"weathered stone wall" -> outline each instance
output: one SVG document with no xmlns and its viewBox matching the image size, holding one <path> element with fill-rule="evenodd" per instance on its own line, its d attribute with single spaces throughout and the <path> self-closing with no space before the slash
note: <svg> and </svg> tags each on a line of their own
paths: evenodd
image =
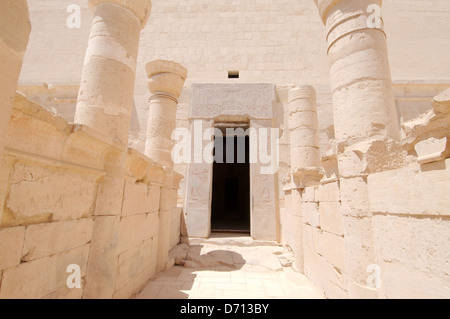
<svg viewBox="0 0 450 319">
<path fill-rule="evenodd" d="M 156 273 L 158 262 L 163 265 L 159 271 L 171 266 L 167 262 L 168 251 L 180 240 L 180 213 L 176 208 L 178 183 L 181 177 L 133 150 L 128 152 L 125 188 L 117 195 L 121 200 L 121 214 L 114 219 L 112 225 L 109 221 L 101 224 L 93 223 L 101 216 L 95 216 L 96 206 L 100 204 L 97 200 L 108 159 L 106 155 L 113 147 L 108 140 L 87 127 L 70 124 L 19 94 L 17 94 L 7 135 L 5 151 L 1 161 L 0 177 L 2 193 L 1 202 L 3 213 L 0 219 L 0 298 L 83 298 L 86 281 L 86 269 L 102 273 L 104 265 L 87 257 L 101 240 L 93 241 L 93 234 L 111 241 L 107 244 L 114 253 L 114 274 L 101 274 L 113 281 L 115 298 L 128 298 L 141 288 Z M 83 281 L 82 289 L 69 289 L 66 284 L 68 276 L 67 267 L 73 264 L 80 265 Z M 159 229 L 159 221 L 166 217 L 171 228 L 166 230 Z M 120 231 L 112 239 L 108 234 L 117 222 Z M 94 227 L 102 227 L 102 231 L 94 231 Z M 91 291 L 88 297 L 96 298 Z"/>
<path fill-rule="evenodd" d="M 373 216 L 374 241 L 376 250 L 376 260 L 380 268 L 381 281 L 378 291 L 379 296 L 383 298 L 450 298 L 450 280 L 448 260 L 450 259 L 450 235 L 449 231 L 450 193 L 449 185 L 450 171 L 450 90 L 446 90 L 434 98 L 432 110 L 406 122 L 403 126 L 404 136 L 403 145 L 412 158 L 410 164 L 402 168 L 369 175 L 368 180 L 369 205 Z"/>
</svg>

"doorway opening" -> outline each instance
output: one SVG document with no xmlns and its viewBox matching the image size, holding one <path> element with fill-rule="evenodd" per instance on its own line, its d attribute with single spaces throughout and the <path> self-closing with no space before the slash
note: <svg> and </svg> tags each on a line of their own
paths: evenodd
<svg viewBox="0 0 450 319">
<path fill-rule="evenodd" d="M 213 171 L 213 176 L 211 218 L 211 231 L 215 232 L 250 233 L 250 166 L 249 145 L 250 139 L 247 133 L 248 124 L 216 125 L 216 127 L 222 131 L 222 136 L 215 136 L 214 143 L 215 143 Z"/>
</svg>

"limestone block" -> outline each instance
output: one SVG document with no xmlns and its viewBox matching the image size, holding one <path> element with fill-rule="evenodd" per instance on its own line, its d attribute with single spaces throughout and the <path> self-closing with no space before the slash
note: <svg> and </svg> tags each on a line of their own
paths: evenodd
<svg viewBox="0 0 450 319">
<path fill-rule="evenodd" d="M 202 119 L 209 118 L 215 118 L 219 116 L 232 116 L 245 114 L 249 117 L 256 119 L 271 119 L 274 117 L 273 112 L 273 106 L 276 99 L 276 93 L 275 86 L 271 84 L 252 84 L 241 83 L 237 84 L 193 84 L 191 87 L 191 118 L 198 118 Z"/>
<path fill-rule="evenodd" d="M 343 216 L 343 224 L 345 243 L 346 248 L 345 253 L 345 265 L 349 280 L 361 285 L 365 285 L 370 274 L 366 272 L 368 266 L 375 264 L 374 244 L 373 239 L 372 218 L 368 217 L 351 217 Z"/>
<path fill-rule="evenodd" d="M 432 138 L 426 140 L 420 141 L 414 146 L 418 156 L 418 163 L 423 164 L 430 163 L 442 160 L 444 160 L 450 156 L 450 141 L 449 137 L 445 137 L 440 139 Z"/>
<path fill-rule="evenodd" d="M 9 160 L 2 156 L 0 156 L 0 226 L 1 224 L 5 200 L 7 194 L 8 188 L 8 182 L 10 178 L 10 172 L 12 171 L 13 161 Z"/>
<path fill-rule="evenodd" d="M 309 247 L 305 247 L 305 271 L 308 277 L 315 286 L 322 290 L 327 298 L 345 299 L 348 298 L 348 293 L 347 288 L 348 284 L 345 273 L 338 269 Z"/>
<path fill-rule="evenodd" d="M 32 225 L 27 228 L 25 235 L 25 241 L 23 246 L 22 261 L 28 262 L 43 257 L 52 255 L 81 246 L 91 241 L 94 224 L 93 220 L 90 218 L 79 219 L 79 220 L 42 224 Z"/>
<path fill-rule="evenodd" d="M 388 263 L 407 265 L 410 272 L 422 273 L 421 278 L 436 276 L 436 278 L 441 278 L 441 282 L 448 285 L 450 282 L 448 271 L 448 260 L 450 260 L 450 248 L 447 246 L 450 241 L 450 234 L 448 230 L 450 225 L 450 220 L 438 216 L 420 217 L 396 215 L 380 215 L 376 214 L 373 218 L 374 240 L 377 248 L 377 260 Z M 404 278 L 403 287 L 407 286 L 416 287 L 420 285 L 420 282 L 413 283 Z M 388 284 L 384 279 L 382 284 Z M 434 285 L 430 280 L 430 286 Z"/>
<path fill-rule="evenodd" d="M 120 253 L 124 252 L 141 244 L 146 236 L 146 232 L 145 227 L 146 223 L 146 217 L 145 213 L 140 215 L 122 217 L 120 223 L 119 239 L 117 251 Z"/>
<path fill-rule="evenodd" d="M 449 207 L 450 199 L 449 181 L 450 177 L 450 159 L 440 162 L 423 165 L 421 169 L 413 167 L 379 173 L 370 175 L 368 180 L 369 203 L 371 212 L 389 213 L 419 215 L 449 215 L 450 211 Z"/>
<path fill-rule="evenodd" d="M 159 211 L 159 222 L 158 245 L 158 250 L 157 257 L 158 255 L 157 264 L 157 272 L 162 271 L 166 269 L 166 264 L 168 260 L 168 255 L 170 248 L 170 238 L 171 210 L 167 211 Z"/>
<path fill-rule="evenodd" d="M 303 239 L 305 246 L 310 247 L 313 251 L 317 252 L 318 251 L 318 247 L 320 231 L 318 228 L 311 226 L 307 224 L 303 224 Z"/>
<path fill-rule="evenodd" d="M 169 249 L 170 250 L 180 243 L 181 231 L 181 219 L 182 209 L 180 208 L 173 208 L 171 212 L 170 236 L 170 240 Z"/>
<path fill-rule="evenodd" d="M 338 202 L 321 202 L 319 205 L 320 223 L 321 229 L 336 235 L 341 236 L 343 235 L 342 220 L 341 204 Z"/>
<path fill-rule="evenodd" d="M 125 182 L 124 200 L 123 198 L 122 215 L 124 216 L 128 216 L 142 214 L 146 213 L 146 207 L 148 196 L 147 189 L 148 191 L 148 185 L 141 183 L 136 183 L 129 181 Z"/>
<path fill-rule="evenodd" d="M 21 94 L 16 94 L 14 98 L 14 104 L 10 122 L 11 123 L 8 127 L 5 145 L 9 148 L 56 159 L 61 159 L 64 143 L 72 128 L 64 119 L 54 115 L 49 111 L 31 101 Z"/>
<path fill-rule="evenodd" d="M 62 300 L 73 300 L 82 299 L 83 292 L 82 288 L 78 289 L 78 288 L 71 289 L 66 286 L 63 286 L 43 298 L 43 299 Z"/>
<path fill-rule="evenodd" d="M 409 264 L 390 263 L 384 265 L 382 268 L 382 290 L 386 297 L 390 299 L 448 299 L 450 295 L 449 281 L 432 273 L 426 273 L 418 271 L 410 266 Z"/>
<path fill-rule="evenodd" d="M 0 229 L 0 270 L 10 268 L 20 264 L 22 255 L 22 251 L 25 235 L 25 227 L 16 227 L 12 228 L 6 228 Z"/>
<path fill-rule="evenodd" d="M 91 244 L 89 257 L 89 261 L 86 279 L 87 279 L 83 297 L 88 299 L 99 298 L 111 298 L 114 290 L 114 283 L 116 274 L 117 262 L 117 248 L 119 233 L 119 228 L 120 216 L 102 216 L 95 218 L 95 222 Z"/>
<path fill-rule="evenodd" d="M 115 299 L 122 299 L 120 300 L 130 299 L 134 293 L 134 284 L 132 280 L 128 282 L 121 288 L 117 289 L 114 293 L 112 298 Z"/>
<path fill-rule="evenodd" d="M 153 267 L 145 267 L 141 272 L 141 273 L 134 277 L 133 282 L 133 289 L 134 293 L 141 291 L 152 278 L 155 274 L 156 273 Z"/>
<path fill-rule="evenodd" d="M 319 231 L 319 238 L 317 244 L 317 252 L 322 256 L 330 263 L 341 271 L 345 272 L 347 268 L 345 263 L 346 251 L 346 245 L 345 241 L 343 237 L 332 234 L 325 231 Z"/>
<path fill-rule="evenodd" d="M 31 299 L 38 299 L 46 296 L 58 289 L 65 286 L 69 275 L 66 271 L 69 265 L 75 264 L 80 266 L 82 276 L 86 275 L 86 266 L 88 258 L 89 248 L 89 244 L 49 257 L 42 258 L 31 262 L 21 264 L 15 267 L 4 271 L 0 293 L 0 299 L 10 298 Z"/>
<path fill-rule="evenodd" d="M 95 194 L 95 177 L 90 176 L 64 170 L 33 165 L 29 165 L 19 162 L 14 165 L 14 172 L 12 173 L 10 190 L 6 202 L 6 206 L 14 215 L 14 220 L 25 223 L 41 216 L 50 216 L 54 220 L 60 220 L 75 219 L 90 215 L 92 212 L 93 201 Z"/>
<path fill-rule="evenodd" d="M 177 205 L 177 198 L 178 194 L 177 190 L 172 188 L 166 187 L 162 187 L 161 189 L 160 210 L 163 211 L 169 211 L 176 207 Z"/>
<path fill-rule="evenodd" d="M 150 213 L 146 215 L 145 226 L 145 237 L 144 235 L 145 240 L 152 238 L 157 237 L 159 232 L 159 212 L 154 212 L 156 213 Z"/>
<path fill-rule="evenodd" d="M 404 166 L 405 160 L 405 154 L 400 144 L 389 140 L 370 140 L 368 141 L 360 142 L 346 148 L 345 151 L 338 155 L 338 159 L 339 173 L 341 177 L 352 177 L 400 168 Z"/>
<path fill-rule="evenodd" d="M 348 285 L 349 297 L 352 299 L 378 299 L 379 295 L 378 290 L 374 288 L 372 288 L 366 285 L 362 285 L 349 280 Z"/>
<path fill-rule="evenodd" d="M 316 200 L 320 202 L 336 202 L 340 201 L 340 194 L 339 183 L 337 182 L 330 182 L 332 183 L 322 184 L 318 187 L 318 192 Z"/>
<path fill-rule="evenodd" d="M 433 98 L 433 102 L 432 103 L 434 111 L 437 114 L 446 114 L 450 113 L 450 89 L 448 89 L 443 92 L 440 93 L 440 94 Z"/>
<path fill-rule="evenodd" d="M 314 186 L 310 186 L 312 187 L 307 187 L 302 190 L 302 200 L 308 202 L 313 202 L 315 201 L 316 187 Z"/>
<path fill-rule="evenodd" d="M 123 287 L 144 269 L 144 267 L 149 267 L 151 259 L 149 257 L 152 252 L 152 240 L 149 240 L 140 245 L 125 252 L 119 255 L 116 278 L 115 285 L 117 290 Z"/>
<path fill-rule="evenodd" d="M 121 215 L 122 209 L 124 189 L 124 185 L 125 181 L 124 178 L 110 176 L 106 176 L 101 179 L 99 184 L 97 197 L 95 209 L 95 216 L 104 216 Z"/>
<path fill-rule="evenodd" d="M 316 228 L 320 228 L 320 217 L 318 208 L 318 204 L 314 203 L 303 203 L 301 207 L 303 223 L 311 226 Z"/>
<path fill-rule="evenodd" d="M 145 156 L 135 149 L 129 148 L 126 163 L 126 172 L 127 176 L 133 177 L 137 180 L 144 180 L 146 176 L 151 165 L 155 164 L 153 161 Z"/>
<path fill-rule="evenodd" d="M 356 177 L 352 178 L 347 178 L 349 179 L 341 178 L 340 181 L 340 188 L 342 204 L 342 211 L 343 215 L 348 216 L 353 216 L 357 217 L 366 216 L 370 216 L 371 213 L 369 209 L 369 197 L 367 183 L 367 179 L 364 177 Z"/>
</svg>

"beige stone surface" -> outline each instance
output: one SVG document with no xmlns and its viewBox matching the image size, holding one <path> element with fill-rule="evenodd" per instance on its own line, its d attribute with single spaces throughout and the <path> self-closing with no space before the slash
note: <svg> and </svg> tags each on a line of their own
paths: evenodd
<svg viewBox="0 0 450 319">
<path fill-rule="evenodd" d="M 447 245 L 441 243 L 449 242 L 448 221 L 438 216 L 420 217 L 410 216 L 377 214 L 374 218 L 374 228 L 375 238 L 378 247 L 377 252 L 381 268 L 382 283 L 381 288 L 386 298 L 446 298 L 450 296 L 448 268 L 448 263 L 450 251 Z"/>
<path fill-rule="evenodd" d="M 447 0 L 383 1 L 383 19 L 372 27 L 380 0 L 345 0 L 233 2 L 156 0 L 150 0 L 29 1 L 32 26 L 30 46 L 25 54 L 30 30 L 26 1 L 4 1 L 0 5 L 0 237 L 0 298 L 130 298 L 161 270 L 140 297 L 163 298 L 282 298 L 286 297 L 369 298 L 449 298 L 448 182 L 450 122 L 448 53 L 450 49 Z M 266 240 L 214 238 L 208 241 L 194 237 L 211 237 L 212 164 L 173 164 L 170 152 L 173 144 L 169 137 L 176 126 L 195 131 L 199 122 L 205 129 L 231 122 L 248 125 L 253 129 L 278 129 L 280 169 L 266 176 L 260 163 L 251 164 L 251 237 Z M 67 264 L 81 264 L 83 289 L 69 290 L 65 284 Z M 80 4 L 80 28 L 71 28 L 63 11 Z M 380 270 L 381 283 L 377 289 L 369 286 L 370 269 Z M 19 91 L 14 95 L 24 54 Z M 304 273 L 311 280 L 292 273 L 291 267 Z"/>
<path fill-rule="evenodd" d="M 422 166 L 422 168 L 416 167 L 407 168 L 379 173 L 370 175 L 368 181 L 368 186 L 370 205 L 370 211 L 376 213 L 382 213 L 428 215 L 448 215 L 450 202 L 448 186 L 450 160 L 447 160 Z"/>
<path fill-rule="evenodd" d="M 3 1 L 0 7 L 0 62 L 0 72 L 2 75 L 0 78 L 0 86 L 1 90 L 0 97 L 0 154 L 2 154 L 5 143 L 5 138 L 11 113 L 12 106 L 19 76 L 22 66 L 23 59 L 28 42 L 31 29 L 31 25 L 29 19 L 28 5 L 26 0 L 14 1 L 13 0 Z"/>
<path fill-rule="evenodd" d="M 33 225 L 28 226 L 25 234 L 25 238 L 22 255 L 22 261 L 27 262 L 47 256 L 53 255 L 81 246 L 90 242 L 92 237 L 92 232 L 95 224 L 91 218 L 78 219 L 80 220 Z"/>
<path fill-rule="evenodd" d="M 59 288 L 66 286 L 66 281 L 69 274 L 65 271 L 70 264 L 76 264 L 80 266 L 81 270 L 81 275 L 84 276 L 86 272 L 86 266 L 88 259 L 89 249 L 89 245 L 83 245 L 83 246 L 49 257 L 42 258 L 31 262 L 21 264 L 15 267 L 5 270 L 3 274 L 1 290 L 0 291 L 0 299 L 11 298 L 29 299 L 42 298 Z"/>
<path fill-rule="evenodd" d="M 143 242 L 146 235 L 146 228 L 145 230 L 146 222 L 146 217 L 145 213 L 140 215 L 122 217 L 120 221 L 120 226 L 118 246 L 118 253 L 121 253 L 139 245 Z"/>
<path fill-rule="evenodd" d="M 321 229 L 336 235 L 341 236 L 343 235 L 342 220 L 342 215 L 341 204 L 338 202 L 322 202 L 319 204 L 320 224 Z"/>
<path fill-rule="evenodd" d="M 9 217 L 10 223 L 23 222 L 48 215 L 52 220 L 64 220 L 80 218 L 92 214 L 92 201 L 95 195 L 95 177 L 48 167 L 43 167 L 36 165 L 28 165 L 24 163 L 18 162 L 14 166 L 10 182 L 10 187 L 9 194 L 6 200 L 6 207 L 10 210 L 12 215 Z M 22 200 L 27 197 L 26 201 Z"/>
<path fill-rule="evenodd" d="M 118 247 L 120 223 L 120 217 L 116 216 L 103 216 L 95 218 L 95 222 L 89 254 L 89 260 L 86 277 L 86 284 L 83 296 L 86 299 L 93 299 L 98 298 L 100 299 L 111 298 L 114 292 L 117 265 Z"/>
<path fill-rule="evenodd" d="M 20 264 L 22 256 L 22 251 L 25 235 L 25 227 L 16 227 L 10 228 L 0 229 L 0 241 L 2 244 L 0 248 L 0 268 L 1 270 L 16 266 Z"/>
<path fill-rule="evenodd" d="M 147 184 L 130 182 L 128 181 L 125 185 L 124 198 L 122 208 L 122 215 L 125 216 L 136 215 L 143 214 L 147 212 L 147 206 L 148 188 Z"/>
<path fill-rule="evenodd" d="M 246 245 L 246 238 L 219 238 L 221 239 L 203 240 L 191 245 L 177 248 L 184 252 L 184 257 L 178 260 L 184 267 L 175 267 L 159 274 L 137 295 L 135 299 L 253 299 L 258 298 L 273 299 L 277 298 L 300 299 L 308 299 L 323 298 L 322 294 L 313 286 L 305 276 L 294 272 L 290 267 L 283 268 L 278 257 L 287 251 L 274 243 L 261 245 L 258 241 L 253 241 L 248 238 L 253 243 L 250 247 Z M 233 245 L 226 244 L 233 242 Z"/>
</svg>

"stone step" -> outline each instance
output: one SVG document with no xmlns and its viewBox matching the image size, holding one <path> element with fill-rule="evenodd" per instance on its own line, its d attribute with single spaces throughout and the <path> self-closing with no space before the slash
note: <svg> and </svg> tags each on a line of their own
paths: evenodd
<svg viewBox="0 0 450 319">
<path fill-rule="evenodd" d="M 274 241 L 256 240 L 251 237 L 244 235 L 217 234 L 213 234 L 209 239 L 202 238 L 182 237 L 180 242 L 183 244 L 196 245 L 205 244 L 223 246 L 253 247 L 269 246 L 276 247 L 281 247 L 281 245 Z"/>
</svg>

